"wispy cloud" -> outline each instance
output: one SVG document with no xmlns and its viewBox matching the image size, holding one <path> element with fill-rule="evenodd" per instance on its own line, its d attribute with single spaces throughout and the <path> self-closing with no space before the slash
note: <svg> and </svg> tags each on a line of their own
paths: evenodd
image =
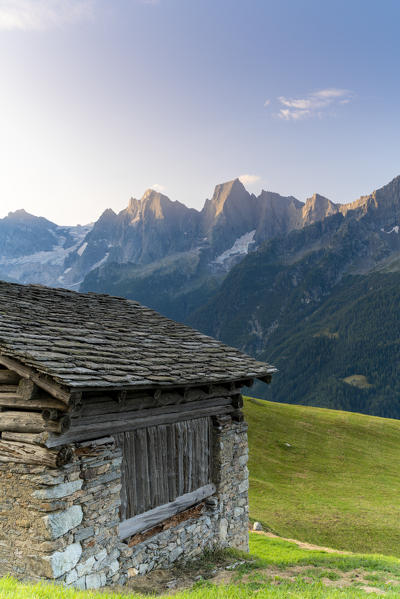
<svg viewBox="0 0 400 599">
<path fill-rule="evenodd" d="M 331 112 L 336 106 L 346 104 L 353 99 L 354 95 L 350 90 L 334 88 L 328 88 L 313 92 L 304 97 L 296 98 L 289 98 L 282 96 L 278 97 L 278 101 L 280 106 L 277 116 L 284 120 L 298 120 L 315 117 L 321 118 L 324 114 Z"/>
<path fill-rule="evenodd" d="M 264 103 L 264 107 L 266 107 L 270 105 L 271 101 L 270 99 L 266 99 Z"/>
<path fill-rule="evenodd" d="M 257 175 L 251 174 L 243 174 L 239 176 L 239 180 L 241 181 L 243 185 L 252 185 L 256 183 L 261 180 L 261 177 Z"/>
<path fill-rule="evenodd" d="M 93 14 L 93 10 L 94 0 L 0 0 L 0 30 L 44 30 L 53 28 L 72 23 L 90 19 Z"/>
<path fill-rule="evenodd" d="M 152 185 L 151 188 L 152 189 L 158 192 L 162 193 L 166 190 L 165 186 L 164 186 L 160 184 L 156 183 Z"/>
</svg>

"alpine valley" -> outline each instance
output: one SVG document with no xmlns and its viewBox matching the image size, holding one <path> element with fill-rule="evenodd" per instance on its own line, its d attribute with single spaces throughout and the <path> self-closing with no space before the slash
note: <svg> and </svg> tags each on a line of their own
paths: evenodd
<svg viewBox="0 0 400 599">
<path fill-rule="evenodd" d="M 87 226 L 63 227 L 20 210 L 0 220 L 0 278 L 23 283 L 35 283 L 125 296 L 149 306 L 172 318 L 189 324 L 276 366 L 280 370 L 267 394 L 270 400 L 348 410 L 400 419 L 400 180 L 399 176 L 386 186 L 349 204 L 336 204 L 317 193 L 305 202 L 263 190 L 258 197 L 249 193 L 238 179 L 217 186 L 211 199 L 206 201 L 200 212 L 153 190 L 147 190 L 141 200 L 131 199 L 127 208 L 117 214 L 110 209 L 105 211 L 96 223 Z M 251 392 L 260 397 L 264 392 L 261 387 Z"/>
</svg>

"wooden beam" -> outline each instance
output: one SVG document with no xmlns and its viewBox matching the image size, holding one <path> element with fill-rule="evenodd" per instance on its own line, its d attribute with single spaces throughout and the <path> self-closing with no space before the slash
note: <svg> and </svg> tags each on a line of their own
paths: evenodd
<svg viewBox="0 0 400 599">
<path fill-rule="evenodd" d="M 50 380 L 46 375 L 41 375 L 33 370 L 33 369 L 22 364 L 16 360 L 4 355 L 0 355 L 0 364 L 2 364 L 22 377 L 32 381 L 51 395 L 67 404 L 69 403 L 70 393 L 61 386 Z"/>
<path fill-rule="evenodd" d="M 39 397 L 35 399 L 27 400 L 16 394 L 0 394 L 0 407 L 20 408 L 28 410 L 34 410 L 55 409 L 64 412 L 68 410 L 68 407 L 62 402 L 51 397 Z"/>
<path fill-rule="evenodd" d="M 48 432 L 36 433 L 25 433 L 6 431 L 1 432 L 1 439 L 4 440 L 30 444 L 37 445 L 45 447 L 49 434 Z"/>
<path fill-rule="evenodd" d="M 119 527 L 119 536 L 121 540 L 125 539 L 138 533 L 150 529 L 165 520 L 177 514 L 202 501 L 215 493 L 216 489 L 215 484 L 208 484 L 198 489 L 181 496 L 171 502 L 164 504 L 146 512 L 133 517 L 121 523 Z"/>
<path fill-rule="evenodd" d="M 211 387 L 226 385 L 233 383 L 240 387 L 246 384 L 252 384 L 253 379 L 247 378 L 223 379 L 212 382 L 208 380 L 199 380 L 192 383 L 185 383 L 184 385 L 170 384 L 164 384 L 156 386 L 155 384 L 118 385 L 112 384 L 101 387 L 91 386 L 77 386 L 76 389 L 83 393 L 92 393 L 95 391 L 97 394 L 102 393 L 108 393 L 115 391 L 127 390 L 128 393 L 150 393 L 154 394 L 157 391 L 166 392 L 167 390 L 173 392 L 178 392 L 178 389 L 183 389 L 202 388 L 208 393 Z M 276 372 L 276 368 L 270 372 L 272 372 L 272 373 Z"/>
<path fill-rule="evenodd" d="M 107 412 L 106 414 L 99 413 L 96 404 L 94 407 L 94 414 L 91 414 L 89 406 L 86 406 L 83 412 L 75 417 L 72 412 L 73 419 L 77 421 L 77 425 L 84 425 L 91 426 L 94 422 L 99 423 L 103 422 L 110 423 L 114 421 L 122 419 L 126 421 L 135 420 L 144 417 L 154 417 L 163 414 L 171 414 L 176 413 L 181 414 L 185 414 L 195 410 L 206 408 L 212 408 L 220 406 L 230 406 L 232 401 L 230 397 L 222 397 L 210 399 L 202 400 L 195 402 L 176 404 L 160 407 L 151 407 L 140 410 L 130 410 L 126 409 L 120 412 L 117 405 L 114 413 Z"/>
<path fill-rule="evenodd" d="M 64 416 L 57 422 L 50 421 L 45 421 L 40 413 L 32 412 L 6 411 L 0 413 L 0 431 L 6 431 L 30 433 L 38 433 L 48 431 L 59 433 L 62 433 L 69 429 L 70 421 L 69 416 Z"/>
<path fill-rule="evenodd" d="M 152 536 L 170 528 L 175 527 L 179 524 L 190 519 L 196 518 L 196 519 L 200 517 L 204 510 L 205 502 L 201 502 L 196 505 L 165 520 L 160 524 L 147 530 L 143 533 L 139 533 L 129 538 L 128 547 L 133 547 L 143 542 Z"/>
<path fill-rule="evenodd" d="M 140 418 L 136 418 L 128 421 L 124 419 L 124 414 L 121 414 L 121 418 L 115 421 L 81 426 L 75 426 L 73 421 L 70 430 L 66 433 L 58 436 L 54 435 L 50 435 L 46 443 L 46 447 L 55 447 L 73 442 L 86 441 L 100 437 L 147 427 L 184 421 L 208 416 L 230 414 L 235 410 L 232 405 L 226 405 L 199 409 L 188 412 L 180 412 L 161 414 L 156 416 L 152 415 Z"/>
<path fill-rule="evenodd" d="M 63 448 L 58 451 L 48 449 L 30 444 L 7 441 L 0 439 L 0 461 L 14 462 L 28 464 L 38 464 L 54 468 L 59 467 L 66 464 L 72 460 L 73 454 L 71 448 Z"/>
<path fill-rule="evenodd" d="M 0 397 L 1 397 L 3 393 L 8 394 L 16 394 L 18 389 L 18 385 L 11 385 L 1 384 L 0 387 Z"/>
</svg>

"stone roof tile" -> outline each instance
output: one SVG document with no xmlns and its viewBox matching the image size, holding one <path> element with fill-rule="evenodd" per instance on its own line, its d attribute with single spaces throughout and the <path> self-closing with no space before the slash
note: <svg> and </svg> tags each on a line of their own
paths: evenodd
<svg viewBox="0 0 400 599">
<path fill-rule="evenodd" d="M 0 353 L 18 360 L 40 372 L 49 375 L 59 383 L 71 388 L 163 386 L 178 386 L 188 384 L 218 382 L 248 378 L 262 378 L 276 371 L 274 367 L 257 361 L 235 349 L 184 325 L 168 319 L 134 301 L 111 296 L 89 293 L 81 293 L 32 285 L 27 286 L 4 282 L 0 282 Z"/>
</svg>

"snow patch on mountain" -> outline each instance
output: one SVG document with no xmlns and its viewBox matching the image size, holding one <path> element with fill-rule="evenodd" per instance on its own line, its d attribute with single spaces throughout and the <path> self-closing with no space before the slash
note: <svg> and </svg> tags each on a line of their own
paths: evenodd
<svg viewBox="0 0 400 599">
<path fill-rule="evenodd" d="M 236 240 L 232 247 L 225 251 L 221 254 L 215 258 L 214 262 L 222 265 L 228 260 L 234 257 L 239 256 L 246 255 L 249 251 L 249 246 L 254 242 L 254 238 L 256 231 L 255 229 L 248 232 L 243 235 Z"/>
<path fill-rule="evenodd" d="M 384 228 L 381 228 L 381 231 L 387 234 L 389 234 L 394 233 L 399 234 L 400 230 L 400 226 L 398 225 L 397 225 L 393 227 L 392 228 L 390 231 L 385 231 Z"/>
<path fill-rule="evenodd" d="M 71 227 L 64 227 L 60 226 L 51 231 L 55 238 L 55 243 L 51 250 L 43 250 L 14 258 L 4 256 L 0 256 L 0 266 L 1 272 L 12 279 L 22 283 L 36 282 L 42 284 L 54 284 L 54 279 L 63 286 L 63 276 L 69 271 L 64 269 L 64 265 L 66 258 L 81 246 L 83 240 L 93 227 L 91 223 L 90 225 Z M 68 236 L 69 240 L 70 245 L 68 245 Z M 71 237 L 73 242 L 71 245 Z"/>
<path fill-rule="evenodd" d="M 106 262 L 110 254 L 111 253 L 107 252 L 104 257 L 94 264 L 92 265 L 90 270 L 93 270 L 99 267 L 104 263 Z"/>
<path fill-rule="evenodd" d="M 14 258 L 0 256 L 0 265 L 19 265 L 31 263 L 49 264 L 56 265 L 62 265 L 66 257 L 70 254 L 75 251 L 92 227 L 92 225 L 86 225 L 88 226 L 72 227 L 69 230 L 70 235 L 74 238 L 75 242 L 74 244 L 68 247 L 64 247 L 67 239 L 63 234 L 56 236 L 57 242 L 51 250 L 46 251 L 46 250 Z M 60 233 L 66 229 L 63 227 L 59 227 Z"/>
<path fill-rule="evenodd" d="M 84 242 L 79 248 L 77 251 L 78 255 L 81 256 L 83 256 L 82 255 L 86 249 L 88 244 L 87 242 Z"/>
</svg>

